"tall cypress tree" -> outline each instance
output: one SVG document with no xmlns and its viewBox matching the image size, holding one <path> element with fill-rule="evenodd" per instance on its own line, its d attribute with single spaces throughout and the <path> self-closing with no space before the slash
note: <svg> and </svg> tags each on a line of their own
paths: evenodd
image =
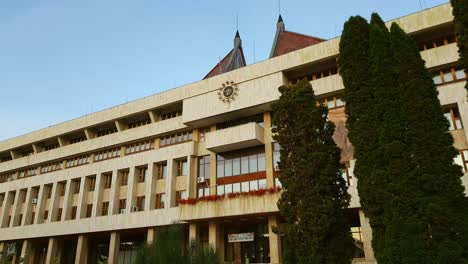
<svg viewBox="0 0 468 264">
<path fill-rule="evenodd" d="M 464 0 L 450 0 L 453 9 L 454 23 L 454 29 L 459 49 L 459 53 L 460 57 L 459 62 L 460 67 L 464 68 L 466 73 L 468 70 L 468 1 Z M 468 81 L 465 86 L 468 91 Z"/>
<path fill-rule="evenodd" d="M 288 87 L 283 86 L 279 88 L 281 95 L 279 101 L 272 107 L 275 114 L 273 119 L 275 138 L 281 147 L 281 159 L 279 166 L 281 173 L 281 182 L 285 189 L 278 203 L 281 215 L 285 218 L 285 237 L 288 248 L 283 263 L 288 264 L 336 264 L 351 263 L 354 247 L 353 241 L 344 211 L 349 205 L 350 199 L 344 179 L 340 171 L 340 151 L 333 140 L 334 127 L 333 123 L 327 120 L 328 110 L 324 105 L 317 106 L 313 90 L 308 80 L 303 80 Z"/>
<path fill-rule="evenodd" d="M 401 198 L 402 209 L 400 213 L 406 217 L 400 226 L 402 234 L 400 241 L 402 259 L 401 263 L 468 263 L 468 213 L 464 196 L 464 188 L 460 179 L 463 175 L 461 168 L 453 163 L 453 159 L 459 153 L 453 146 L 453 139 L 448 130 L 448 123 L 443 114 L 438 97 L 438 92 L 421 57 L 416 44 L 397 24 L 393 24 L 391 28 L 393 47 L 399 71 L 399 79 L 401 95 L 401 104 L 402 122 L 405 128 L 404 138 L 408 147 L 409 160 L 411 169 L 399 183 L 399 188 L 405 192 L 405 196 Z"/>
</svg>

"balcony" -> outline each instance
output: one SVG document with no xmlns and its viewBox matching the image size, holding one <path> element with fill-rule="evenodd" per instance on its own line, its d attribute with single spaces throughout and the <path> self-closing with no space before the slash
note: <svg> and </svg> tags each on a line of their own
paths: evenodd
<svg viewBox="0 0 468 264">
<path fill-rule="evenodd" d="M 251 147 L 264 144 L 264 128 L 253 122 L 245 124 L 220 130 L 208 133 L 206 137 L 206 148 L 211 151 L 216 152 L 223 152 L 240 149 Z"/>
<path fill-rule="evenodd" d="M 187 204 L 179 205 L 179 219 L 182 221 L 187 221 L 191 220 L 212 218 L 233 216 L 253 214 L 278 212 L 277 202 L 282 192 L 277 192 L 275 193 L 266 193 L 262 196 L 242 195 L 232 198 L 226 197 L 220 200 L 214 201 L 200 201 L 193 205 Z"/>
<path fill-rule="evenodd" d="M 339 74 L 335 74 L 330 76 L 311 81 L 310 82 L 316 95 L 320 95 L 329 93 L 337 91 L 344 90 L 344 87 L 342 79 L 340 75 Z"/>
<path fill-rule="evenodd" d="M 424 51 L 421 52 L 422 59 L 426 62 L 426 67 L 429 68 L 450 63 L 455 62 L 458 60 L 458 50 L 457 43 L 452 43 L 447 45 L 434 48 Z"/>
</svg>

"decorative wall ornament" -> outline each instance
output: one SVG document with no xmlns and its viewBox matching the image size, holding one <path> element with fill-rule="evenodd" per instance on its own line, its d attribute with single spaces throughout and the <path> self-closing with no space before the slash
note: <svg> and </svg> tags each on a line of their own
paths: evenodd
<svg viewBox="0 0 468 264">
<path fill-rule="evenodd" d="M 226 81 L 226 82 L 222 84 L 222 88 L 219 89 L 218 94 L 219 99 L 223 101 L 224 102 L 228 102 L 228 103 L 235 99 L 235 98 L 238 93 L 238 88 L 236 83 L 233 82 L 235 81 Z"/>
</svg>

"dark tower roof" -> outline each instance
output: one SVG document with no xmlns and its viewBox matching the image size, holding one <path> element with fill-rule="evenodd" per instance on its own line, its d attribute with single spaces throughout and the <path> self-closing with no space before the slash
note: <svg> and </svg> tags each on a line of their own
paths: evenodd
<svg viewBox="0 0 468 264">
<path fill-rule="evenodd" d="M 234 47 L 215 67 L 202 79 L 206 79 L 217 75 L 223 73 L 227 72 L 246 66 L 246 62 L 242 48 L 242 43 L 239 32 L 236 31 L 234 42 Z"/>
<path fill-rule="evenodd" d="M 278 56 L 297 50 L 325 41 L 323 39 L 294 32 L 285 30 L 285 25 L 283 19 L 281 15 L 279 15 L 277 25 L 277 29 L 272 47 L 270 54 L 270 58 Z"/>
</svg>

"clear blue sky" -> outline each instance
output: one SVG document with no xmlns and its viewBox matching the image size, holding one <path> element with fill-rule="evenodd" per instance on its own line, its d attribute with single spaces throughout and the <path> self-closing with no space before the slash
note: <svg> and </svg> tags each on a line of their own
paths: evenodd
<svg viewBox="0 0 468 264">
<path fill-rule="evenodd" d="M 233 47 L 233 39 L 236 28 L 236 13 L 239 18 L 239 30 L 242 38 L 247 64 L 254 63 L 254 41 L 256 62 L 268 57 L 275 31 L 278 14 L 278 0 L 248 0 L 226 1 L 202 0 L 197 1 L 127 0 L 0 0 L 0 125 L 0 140 L 6 139 L 152 94 L 199 80 Z M 385 21 L 447 2 L 447 0 L 334 0 L 322 1 L 300 0 L 282 0 L 281 11 L 286 25 L 286 29 L 327 39 L 340 35 L 343 23 L 352 15 L 359 14 L 367 18 L 374 11 L 379 12 Z"/>
</svg>

